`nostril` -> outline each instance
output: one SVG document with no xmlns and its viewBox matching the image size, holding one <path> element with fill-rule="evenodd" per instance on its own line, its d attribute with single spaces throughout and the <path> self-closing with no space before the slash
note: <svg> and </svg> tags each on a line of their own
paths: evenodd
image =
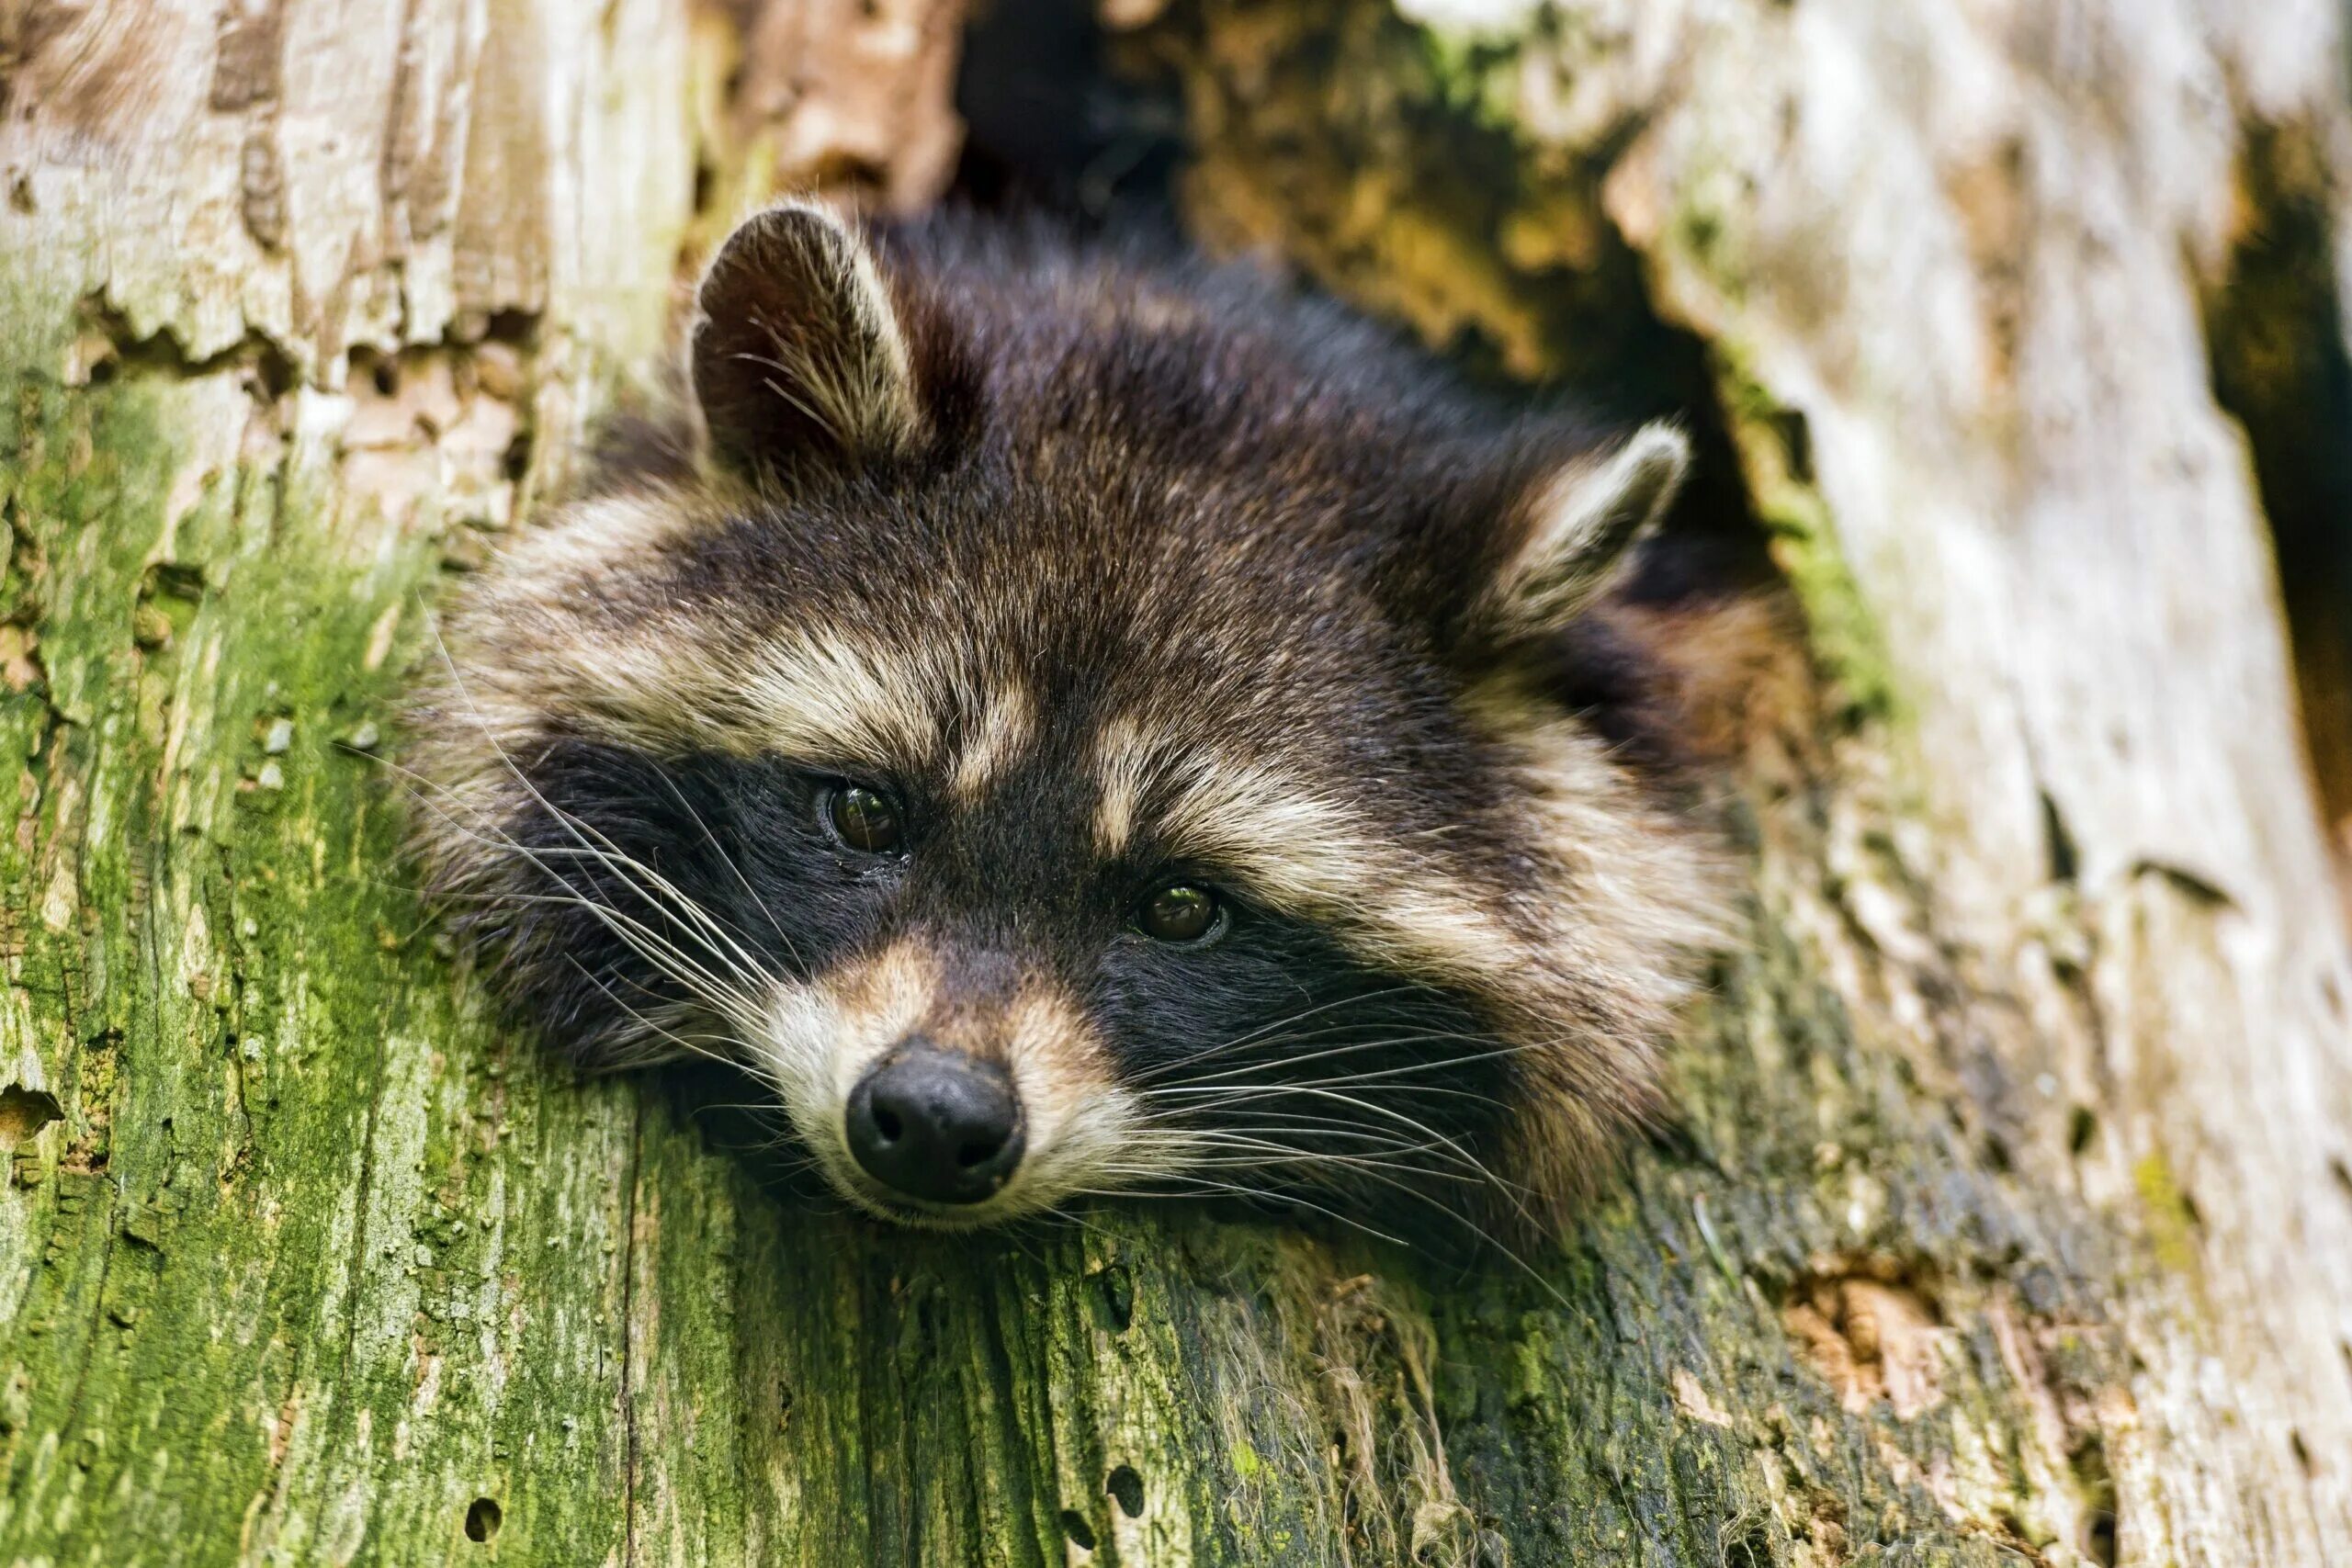
<svg viewBox="0 0 2352 1568">
<path fill-rule="evenodd" d="M 874 1067 L 855 1088 L 848 1103 L 845 1134 L 850 1152 L 865 1173 L 894 1190 L 932 1203 L 978 1203 L 1002 1188 L 1019 1164 L 1024 1144 L 1020 1103 L 1006 1072 L 999 1065 L 922 1043 L 904 1045 Z"/>
</svg>

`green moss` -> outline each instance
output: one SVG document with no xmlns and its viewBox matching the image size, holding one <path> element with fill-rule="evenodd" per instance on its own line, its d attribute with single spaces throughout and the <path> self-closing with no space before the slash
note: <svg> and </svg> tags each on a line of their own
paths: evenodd
<svg viewBox="0 0 2352 1568">
<path fill-rule="evenodd" d="M 2133 1180 L 2142 1199 L 2148 1236 L 2156 1259 L 2168 1272 L 2191 1277 L 2198 1269 L 2199 1249 L 2194 1212 L 2164 1155 L 2153 1152 L 2133 1166 Z"/>
<path fill-rule="evenodd" d="M 40 680 L 0 697 L 0 745 L 34 781 L 0 850 L 12 1046 L 36 1053 L 67 1114 L 0 1207 L 0 1559 L 106 1565 L 223 1561 L 599 1562 L 1049 1564 L 1070 1559 L 1063 1509 L 1087 1524 L 1099 1564 L 1380 1562 L 1461 1527 L 1510 1562 L 1788 1561 L 1792 1541 L 1834 1516 L 1853 1560 L 1991 1562 L 1988 1520 L 1951 1521 L 1917 1483 L 1950 1430 L 1853 1415 L 1792 1349 L 1778 1300 L 1811 1259 L 1850 1250 L 1928 1261 L 1953 1280 L 2047 1269 L 2074 1324 L 2075 1217 L 2053 1199 L 2017 1224 L 1974 1224 L 2020 1201 L 1956 1146 L 1943 1105 L 1915 1089 L 1827 994 L 1838 913 L 1815 902 L 1825 854 L 1803 807 L 1760 821 L 1773 938 L 1726 968 L 1685 1051 L 1683 1110 L 1712 1152 L 1633 1151 L 1617 1193 L 1560 1247 L 1527 1247 L 1530 1269 L 1402 1252 L 1262 1220 L 1168 1207 L 967 1242 L 881 1232 L 777 1179 L 763 1128 L 729 1114 L 743 1086 L 719 1075 L 576 1082 L 530 1041 L 504 1035 L 440 959 L 398 863 L 401 803 L 391 775 L 334 739 L 388 716 L 440 570 L 429 517 L 388 524 L 338 488 L 337 456 L 213 369 L 135 367 L 102 391 L 13 383 L 1 481 L 17 542 L 4 592 L 36 637 Z M 1892 712 L 1893 686 L 1821 506 L 1750 380 L 1725 376 L 1736 423 L 1828 664 L 1860 713 Z M 1383 124 L 1458 185 L 1460 138 L 1417 86 Z M 1822 1144 L 1922 1201 L 1853 1214 L 1815 1161 Z M 1442 116 L 1489 117 L 1503 54 L 1463 56 Z M 1954 1403 L 1980 1414 L 2018 1395 L 1963 1363 Z M 1731 1429 L 1679 1414 L 1676 1371 L 1700 1376 Z M 1459 246 L 1390 247 L 1453 271 Z M 2115 1374 L 2086 1328 L 2086 1386 Z M 400 630 L 390 660 L 368 658 L 388 615 Z M 1419 207 L 1465 221 L 1443 190 Z"/>
<path fill-rule="evenodd" d="M 1804 607 L 1815 663 L 1829 679 L 1850 721 L 1899 722 L 1904 712 L 1892 661 L 1876 621 L 1839 546 L 1832 513 L 1807 471 L 1809 438 L 1799 412 L 1781 404 L 1749 369 L 1736 346 L 1719 343 L 1714 347 L 1722 399 L 1758 517 L 1769 532 L 1771 552 Z"/>
<path fill-rule="evenodd" d="M 1486 130 L 1509 131 L 1513 129 L 1513 110 L 1518 89 L 1510 69 L 1520 57 L 1521 40 L 1508 33 L 1457 31 L 1420 26 L 1414 29 L 1420 51 L 1419 62 L 1431 107 L 1457 116 Z"/>
<path fill-rule="evenodd" d="M 43 680 L 0 699 L 0 744 L 26 758 L 42 786 L 36 807 L 0 844 L 0 869 L 23 950 L 12 974 L 79 1137 L 54 1179 L 16 1197 L 11 1221 L 50 1243 L 11 1318 L 48 1324 L 44 1335 L 0 1334 L 0 1380 L 23 1392 L 0 1517 L 0 1555 L 127 1563 L 198 1560 L 243 1539 L 295 1558 L 373 1538 L 379 1561 L 406 1561 L 454 1534 L 476 1495 L 500 1494 L 510 1550 L 592 1561 L 618 1527 L 622 1500 L 596 1480 L 593 1454 L 540 1441 L 561 1422 L 509 1371 L 533 1345 L 485 1343 L 480 1325 L 499 1320 L 501 1210 L 531 1189 L 481 1156 L 481 1130 L 461 1114 L 469 1075 L 493 1044 L 452 1008 L 447 976 L 406 947 L 422 922 L 396 871 L 401 825 L 381 769 L 330 744 L 354 716 L 388 716 L 399 662 L 366 669 L 371 626 L 435 570 L 424 534 L 353 561 L 329 514 L 279 510 L 273 472 L 242 459 L 247 421 L 268 417 L 232 379 L 135 366 L 103 389 L 72 389 L 28 375 L 11 400 L 9 519 Z M 562 1318 L 594 1310 L 586 1285 L 536 1258 L 534 1296 Z M 600 1427 L 615 1418 L 594 1382 L 551 1390 Z"/>
</svg>

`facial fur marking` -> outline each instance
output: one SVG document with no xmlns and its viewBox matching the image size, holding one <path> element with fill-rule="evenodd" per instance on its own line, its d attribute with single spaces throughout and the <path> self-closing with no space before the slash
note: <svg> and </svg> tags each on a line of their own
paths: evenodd
<svg viewBox="0 0 2352 1568">
<path fill-rule="evenodd" d="M 836 755 L 882 768 L 908 766 L 933 757 L 938 746 L 936 721 L 928 700 L 934 686 L 921 662 L 895 649 L 823 630 L 772 639 L 759 650 L 751 672 L 741 679 L 742 728 L 736 733 L 752 747 L 785 756 L 821 759 Z M 723 689 L 727 672 L 714 666 L 706 672 L 711 686 Z"/>
<path fill-rule="evenodd" d="M 1159 818 L 1159 826 L 1177 855 L 1234 868 L 1249 888 L 1285 910 L 1332 922 L 1351 944 L 1423 973 L 1464 979 L 1484 978 L 1509 965 L 1521 941 L 1477 902 L 1449 895 L 1444 868 L 1397 845 L 1383 843 L 1358 812 L 1254 765 L 1208 761 L 1191 772 Z"/>
<path fill-rule="evenodd" d="M 1006 683 L 993 691 L 977 720 L 970 728 L 950 773 L 949 791 L 954 799 L 968 805 L 981 798 L 1015 757 L 1034 738 L 1035 728 L 1034 705 L 1023 688 Z"/>
<path fill-rule="evenodd" d="M 561 583 L 566 588 L 591 581 L 602 573 L 626 568 L 697 526 L 701 506 L 693 499 L 664 488 L 602 495 L 571 508 L 555 526 L 540 526 L 523 531 L 493 578 L 498 599 Z"/>
<path fill-rule="evenodd" d="M 1134 834 L 1141 795 L 1154 771 L 1154 753 L 1136 722 L 1123 716 L 1103 724 L 1096 738 L 1091 770 L 1098 793 L 1092 823 L 1095 846 L 1105 859 L 1114 859 L 1125 853 Z"/>
<path fill-rule="evenodd" d="M 1250 892 L 1284 911 L 1331 921 L 1363 949 L 1432 975 L 1476 980 L 1491 976 L 1524 942 L 1477 902 L 1449 895 L 1445 870 L 1422 855 L 1383 840 L 1360 811 L 1259 764 L 1231 761 L 1201 747 L 1149 739 L 1133 720 L 1122 718 L 1105 726 L 1096 747 L 1095 842 L 1108 854 L 1125 851 L 1145 824 L 1165 856 L 1225 868 Z"/>
<path fill-rule="evenodd" d="M 895 941 L 867 959 L 842 964 L 821 986 L 841 1032 L 833 1046 L 831 1074 L 833 1089 L 842 1100 L 873 1059 L 914 1032 L 937 1007 L 940 977 L 938 961 L 918 942 L 909 939 Z"/>
<path fill-rule="evenodd" d="M 1075 999 L 1052 982 L 1031 980 L 1009 1007 L 1002 1024 L 1003 1048 L 1032 1122 L 1030 1164 L 1002 1197 L 1022 1211 L 1050 1206 L 1074 1189 L 1118 1185 L 1121 1179 L 1106 1173 L 1106 1167 L 1135 1164 L 1148 1157 L 1146 1145 L 1136 1141 L 1142 1120 L 1134 1097 L 1120 1083 L 1104 1044 Z"/>
<path fill-rule="evenodd" d="M 1142 1120 L 1133 1097 L 1118 1082 L 1105 1047 L 1079 1004 L 1063 987 L 1041 977 L 1027 977 L 1008 1002 L 985 1017 L 946 1005 L 941 964 L 922 940 L 901 937 L 864 960 L 851 960 L 814 987 L 779 986 L 750 1042 L 754 1061 L 779 1090 L 799 1134 L 842 1190 L 889 1217 L 908 1217 L 874 1202 L 844 1145 L 842 1118 L 859 1080 L 894 1048 L 917 1038 L 1005 1066 L 1012 1076 L 1028 1124 L 1029 1156 L 1003 1190 L 967 1214 L 925 1216 L 933 1223 L 986 1223 L 1052 1207 L 1077 1190 L 1114 1184 L 1110 1168 L 1141 1168 L 1153 1156 L 1135 1140 Z"/>
<path fill-rule="evenodd" d="M 1667 426 L 1612 444 L 1567 414 L 1506 420 L 1381 333 L 1249 276 L 950 213 L 876 229 L 790 205 L 755 217 L 720 247 L 697 295 L 686 403 L 637 458 L 615 446 L 586 493 L 523 524 L 489 569 L 451 588 L 444 675 L 410 709 L 421 857 L 451 930 L 513 1009 L 582 1065 L 611 1066 L 673 1046 L 735 1053 L 765 1081 L 833 1188 L 879 1215 L 912 1224 L 980 1225 L 1098 1190 L 1235 1190 L 1391 1207 L 1394 1177 L 1453 1213 L 1429 1130 L 1562 1209 L 1662 1099 L 1660 1060 L 1702 953 L 1722 944 L 1709 772 L 1681 746 L 1696 722 L 1678 671 L 1702 662 L 1717 604 L 1679 596 L 1674 535 L 1649 536 L 1689 455 Z M 844 830 L 842 782 L 879 791 L 910 830 Z M 1219 912 L 1216 940 L 1188 941 L 1169 900 L 1189 883 Z M 1724 682 L 1714 701 L 1747 714 L 1756 682 Z"/>
<path fill-rule="evenodd" d="M 939 684 L 920 654 L 829 626 L 781 628 L 762 636 L 670 615 L 619 627 L 592 627 L 517 604 L 504 616 L 470 618 L 463 631 L 497 650 L 501 661 L 486 673 L 468 674 L 465 699 L 452 713 L 474 726 L 482 746 L 522 750 L 555 719 L 566 728 L 659 754 L 707 751 L 745 757 L 772 756 L 888 772 L 922 767 L 934 758 L 941 745 L 933 699 Z"/>
<path fill-rule="evenodd" d="M 919 945 L 901 941 L 864 960 L 843 964 L 816 984 L 775 986 L 764 1015 L 748 1032 L 746 1046 L 756 1068 L 775 1085 L 795 1132 L 837 1189 L 856 1198 L 862 1191 L 843 1139 L 842 1113 L 857 1080 L 883 1055 L 907 1036 L 933 1005 L 937 967 Z"/>
</svg>

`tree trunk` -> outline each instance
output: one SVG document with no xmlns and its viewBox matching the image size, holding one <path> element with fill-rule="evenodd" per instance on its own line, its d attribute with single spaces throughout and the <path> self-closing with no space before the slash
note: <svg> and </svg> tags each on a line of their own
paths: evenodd
<svg viewBox="0 0 2352 1568">
<path fill-rule="evenodd" d="M 430 647 L 430 591 L 526 517 L 616 371 L 656 357 L 679 261 L 753 192 L 818 177 L 919 201 L 945 177 L 952 6 L 782 0 L 704 11 L 648 0 L 92 8 L 0 0 L 0 499 L 12 537 L 0 607 L 0 741 L 21 760 L 1 864 L 0 1145 L 0 1562 L 705 1563 L 2316 1563 L 2352 1562 L 2352 974 L 2316 796 L 2342 816 L 2341 737 L 2314 726 L 2315 792 L 2294 717 L 2351 701 L 2343 573 L 2352 127 L 2339 16 L 2325 5 L 1729 3 L 1374 6 L 1114 3 L 1136 53 L 1176 73 L 1198 146 L 1187 212 L 1214 242 L 1272 244 L 1336 287 L 1518 375 L 1652 376 L 1696 391 L 1734 522 L 1761 525 L 1804 605 L 1827 695 L 1817 727 L 1754 759 L 1741 815 L 1756 863 L 1753 939 L 1725 964 L 1675 1064 L 1691 1136 L 1634 1156 L 1623 1185 L 1538 1272 L 1445 1270 L 1376 1244 L 1164 1205 L 972 1243 L 882 1232 L 776 1186 L 693 1084 L 571 1077 L 491 1027 L 401 882 L 393 701 Z"/>
</svg>

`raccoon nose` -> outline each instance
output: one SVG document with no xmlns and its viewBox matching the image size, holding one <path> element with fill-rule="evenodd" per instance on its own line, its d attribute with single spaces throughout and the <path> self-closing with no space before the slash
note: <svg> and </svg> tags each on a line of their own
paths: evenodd
<svg viewBox="0 0 2352 1568">
<path fill-rule="evenodd" d="M 897 1050 L 868 1072 L 853 1091 L 847 1108 L 846 1135 L 853 1156 L 869 1174 L 896 1191 L 930 1202 L 978 1203 L 1001 1188 L 1022 1158 L 1025 1138 L 1020 1103 L 1005 1071 L 994 1063 L 919 1043 Z"/>
</svg>

